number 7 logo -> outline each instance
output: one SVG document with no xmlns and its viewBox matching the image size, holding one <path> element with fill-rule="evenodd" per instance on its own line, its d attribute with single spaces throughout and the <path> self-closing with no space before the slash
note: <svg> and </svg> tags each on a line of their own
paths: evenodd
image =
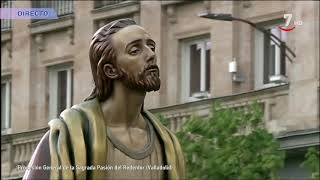
<svg viewBox="0 0 320 180">
<path fill-rule="evenodd" d="M 292 18 L 292 14 L 284 14 L 283 18 L 284 17 L 285 20 L 286 18 L 285 27 L 288 27 L 290 23 Z"/>
</svg>

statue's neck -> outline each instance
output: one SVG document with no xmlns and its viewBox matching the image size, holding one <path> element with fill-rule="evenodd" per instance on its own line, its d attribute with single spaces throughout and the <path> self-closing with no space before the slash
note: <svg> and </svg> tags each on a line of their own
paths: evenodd
<svg viewBox="0 0 320 180">
<path fill-rule="evenodd" d="M 145 123 L 141 114 L 141 111 L 146 93 L 142 92 L 135 91 L 126 87 L 123 83 L 119 82 L 115 82 L 113 92 L 111 96 L 105 101 L 101 103 L 102 111 L 104 115 L 105 121 L 108 127 L 138 127 L 145 128 Z"/>
</svg>

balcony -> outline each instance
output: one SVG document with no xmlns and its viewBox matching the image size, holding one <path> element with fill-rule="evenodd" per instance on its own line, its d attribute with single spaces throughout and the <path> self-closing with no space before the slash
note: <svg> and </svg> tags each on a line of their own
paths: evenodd
<svg viewBox="0 0 320 180">
<path fill-rule="evenodd" d="M 195 115 L 200 117 L 204 117 L 208 116 L 211 112 L 212 104 L 215 102 L 221 102 L 222 107 L 229 108 L 240 108 L 248 105 L 255 101 L 256 101 L 263 107 L 264 117 L 264 122 L 269 123 L 273 121 L 272 117 L 279 117 L 279 113 L 270 115 L 272 113 L 271 106 L 277 107 L 278 101 L 285 101 L 288 96 L 288 85 L 283 85 L 275 87 L 269 88 L 254 91 L 226 96 L 216 98 L 212 98 L 198 101 L 181 104 L 172 106 L 154 109 L 150 110 L 153 114 L 162 114 L 166 118 L 170 120 L 170 130 L 176 132 L 180 130 L 183 124 L 190 116 Z M 275 134 L 286 131 L 286 128 L 280 129 L 275 129 L 271 126 L 269 130 Z M 283 111 L 285 111 L 285 107 Z"/>
<path fill-rule="evenodd" d="M 32 7 L 35 8 L 53 8 L 56 12 L 58 17 L 64 16 L 67 15 L 73 14 L 73 0 L 69 0 L 65 1 L 60 0 L 56 1 L 58 0 L 54 1 L 32 1 Z M 32 23 L 40 21 L 43 21 L 40 19 L 32 19 Z"/>
<path fill-rule="evenodd" d="M 11 19 L 1 19 L 1 32 L 5 31 L 9 31 L 11 28 Z M 12 6 L 12 1 L 8 1 L 8 0 L 6 1 L 1 1 L 1 8 L 11 8 Z"/>
<path fill-rule="evenodd" d="M 113 6 L 121 3 L 126 1 L 128 0 L 110 0 L 112 1 L 108 0 L 103 0 L 101 1 L 94 1 L 94 7 L 95 9 L 100 8 L 107 6 Z"/>
<path fill-rule="evenodd" d="M 7 177 L 14 178 L 21 178 L 25 172 L 17 168 L 18 165 L 26 166 L 28 164 L 31 157 L 37 145 L 42 137 L 48 129 L 47 127 L 43 129 L 20 133 L 4 135 L 1 136 L 1 158 L 2 156 L 1 165 L 2 173 L 1 177 L 4 178 L 4 177 L 9 178 Z"/>
</svg>

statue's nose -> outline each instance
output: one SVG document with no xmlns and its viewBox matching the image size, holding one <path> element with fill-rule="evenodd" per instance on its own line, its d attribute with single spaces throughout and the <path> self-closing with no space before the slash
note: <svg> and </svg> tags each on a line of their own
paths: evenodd
<svg viewBox="0 0 320 180">
<path fill-rule="evenodd" d="M 147 54 L 147 58 L 146 59 L 147 63 L 151 64 L 155 64 L 156 62 L 156 56 L 154 51 L 153 51 L 149 48 L 147 48 L 147 52 L 148 50 Z"/>
</svg>

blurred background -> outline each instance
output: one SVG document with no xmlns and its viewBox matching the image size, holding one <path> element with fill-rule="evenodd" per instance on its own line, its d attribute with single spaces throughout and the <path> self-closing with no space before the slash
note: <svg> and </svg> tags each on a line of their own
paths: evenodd
<svg viewBox="0 0 320 180">
<path fill-rule="evenodd" d="M 111 21 L 120 18 L 132 18 L 149 32 L 157 44 L 156 50 L 162 85 L 160 91 L 147 94 L 144 107 L 168 119 L 171 131 L 178 132 L 191 115 L 205 117 L 209 115 L 212 103 L 218 100 L 226 107 L 243 107 L 255 100 L 263 107 L 263 121 L 267 130 L 280 142 L 280 149 L 286 152 L 285 166 L 280 170 L 281 177 L 306 179 L 311 172 L 300 166 L 308 147 L 319 147 L 319 1 L 203 1 L 199 0 L 189 1 L 127 1 L 123 0 L 111 1 L 7 1 L 3 0 L 0 8 L 54 8 L 59 18 L 52 20 L 1 20 L 1 160 L 1 177 L 7 179 L 21 179 L 25 171 L 17 169 L 17 165 L 27 165 L 40 139 L 48 129 L 49 120 L 58 116 L 63 110 L 81 102 L 90 94 L 93 84 L 88 53 L 91 38 L 97 29 Z M 284 46 L 279 46 L 266 34 L 244 22 L 234 21 L 221 21 L 199 17 L 199 13 L 219 13 L 230 14 L 234 17 L 248 20 L 271 33 L 283 42 L 297 57 L 292 56 Z M 283 14 L 292 14 L 290 25 L 295 27 L 291 32 L 279 29 L 287 22 Z M 286 58 L 284 53 L 291 57 Z"/>
</svg>

